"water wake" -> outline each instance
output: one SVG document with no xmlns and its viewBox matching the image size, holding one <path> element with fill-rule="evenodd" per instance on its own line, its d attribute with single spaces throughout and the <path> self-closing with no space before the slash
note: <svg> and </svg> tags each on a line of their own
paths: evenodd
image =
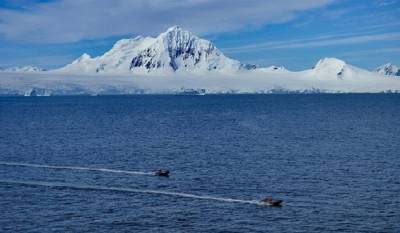
<svg viewBox="0 0 400 233">
<path fill-rule="evenodd" d="M 95 168 L 85 167 L 65 166 L 58 166 L 48 165 L 34 164 L 24 163 L 8 162 L 4 162 L 0 161 L 0 165 L 11 166 L 20 166 L 25 167 L 40 168 L 53 169 L 74 170 L 93 171 L 97 172 L 116 173 L 126 174 L 135 175 L 152 175 L 155 173 L 149 172 L 145 172 L 131 171 L 121 170 L 102 168 Z"/>
<path fill-rule="evenodd" d="M 205 195 L 196 195 L 184 193 L 176 192 L 165 191 L 144 189 L 126 188 L 120 187 L 110 187 L 90 185 L 85 185 L 65 183 L 53 182 L 29 181 L 4 180 L 0 180 L 0 183 L 7 184 L 23 185 L 34 186 L 41 186 L 53 188 L 66 188 L 84 190 L 110 191 L 120 192 L 135 193 L 155 194 L 173 196 L 177 197 L 197 199 L 210 200 L 224 202 L 238 203 L 249 204 L 255 204 L 259 205 L 260 203 L 259 201 L 251 200 L 244 200 L 218 197 Z"/>
</svg>

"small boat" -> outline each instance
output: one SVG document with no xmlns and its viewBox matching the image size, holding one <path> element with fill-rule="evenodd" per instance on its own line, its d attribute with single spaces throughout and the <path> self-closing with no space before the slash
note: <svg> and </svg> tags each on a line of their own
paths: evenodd
<svg viewBox="0 0 400 233">
<path fill-rule="evenodd" d="M 156 171 L 155 174 L 157 176 L 169 177 L 169 172 L 170 174 L 169 170 L 166 170 L 160 169 Z"/>
<path fill-rule="evenodd" d="M 260 201 L 261 204 L 270 206 L 275 207 L 281 207 L 283 202 L 283 200 L 274 200 L 273 198 L 269 197 L 265 198 Z"/>
</svg>

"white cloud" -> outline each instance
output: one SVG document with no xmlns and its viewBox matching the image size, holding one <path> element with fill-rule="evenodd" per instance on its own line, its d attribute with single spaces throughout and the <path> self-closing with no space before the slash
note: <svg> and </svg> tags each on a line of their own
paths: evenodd
<svg viewBox="0 0 400 233">
<path fill-rule="evenodd" d="M 380 6 L 388 6 L 393 5 L 399 2 L 396 1 L 398 0 L 377 0 L 377 4 Z"/>
<path fill-rule="evenodd" d="M 271 23 L 285 22 L 294 18 L 297 13 L 327 5 L 334 0 L 210 0 L 84 0 L 60 0 L 55 2 L 35 4 L 27 6 L 24 10 L 0 9 L 0 35 L 11 40 L 46 42 L 72 42 L 84 39 L 93 39 L 119 35 L 134 34 L 156 34 L 172 25 L 179 25 L 200 34 L 233 31 L 259 27 Z"/>
<path fill-rule="evenodd" d="M 263 50 L 288 49 L 301 48 L 322 47 L 339 45 L 367 43 L 381 41 L 395 41 L 400 40 L 400 33 L 395 32 L 391 33 L 369 34 L 365 35 L 349 34 L 320 36 L 308 38 L 306 39 L 290 40 L 278 42 L 271 42 L 250 44 L 248 45 L 230 48 L 222 48 L 223 51 L 228 53 L 247 52 L 251 52 Z"/>
</svg>

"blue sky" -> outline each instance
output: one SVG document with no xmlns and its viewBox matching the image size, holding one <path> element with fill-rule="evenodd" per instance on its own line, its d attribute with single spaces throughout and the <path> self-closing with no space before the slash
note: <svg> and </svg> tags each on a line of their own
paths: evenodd
<svg viewBox="0 0 400 233">
<path fill-rule="evenodd" d="M 93 56 L 99 55 L 111 48 L 118 39 L 139 35 L 155 36 L 173 25 L 178 25 L 200 36 L 210 40 L 228 56 L 244 62 L 262 65 L 283 65 L 292 70 L 299 70 L 312 67 L 321 57 L 337 57 L 351 64 L 368 69 L 372 69 L 379 65 L 389 62 L 400 65 L 400 0 L 223 0 L 56 0 L 0 0 L 0 66 L 4 67 L 30 65 L 35 65 L 45 68 L 60 67 L 70 62 L 85 52 Z"/>
</svg>

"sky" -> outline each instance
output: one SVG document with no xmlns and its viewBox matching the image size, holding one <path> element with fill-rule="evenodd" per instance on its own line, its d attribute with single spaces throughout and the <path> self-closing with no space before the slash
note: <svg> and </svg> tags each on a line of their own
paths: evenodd
<svg viewBox="0 0 400 233">
<path fill-rule="evenodd" d="M 236 59 L 244 63 L 257 64 L 261 66 L 282 65 L 291 70 L 301 70 L 311 68 L 320 59 L 326 57 L 336 57 L 356 66 L 371 70 L 387 62 L 400 65 L 400 0 L 111 0 L 0 0 L 0 67 L 33 65 L 48 69 L 61 67 L 71 62 L 82 54 L 87 53 L 95 57 L 109 50 L 117 40 L 139 35 L 155 36 L 172 26 L 177 25 L 213 42 L 226 56 Z"/>
</svg>

